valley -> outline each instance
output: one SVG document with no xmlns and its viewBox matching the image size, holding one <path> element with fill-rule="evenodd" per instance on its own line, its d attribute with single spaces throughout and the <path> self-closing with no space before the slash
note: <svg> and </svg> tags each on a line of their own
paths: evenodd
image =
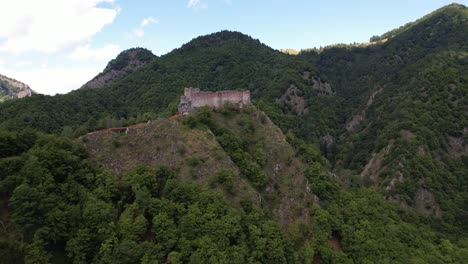
<svg viewBox="0 0 468 264">
<path fill-rule="evenodd" d="M 406 25 L 370 39 L 372 45 L 340 44 L 318 49 L 278 51 L 241 32 L 222 31 L 198 37 L 166 54 L 157 56 L 142 47 L 124 51 L 108 64 L 102 72 L 78 89 L 67 94 L 51 96 L 31 93 L 26 98 L 0 102 L 0 246 L 0 256 L 8 263 L 372 263 L 464 263 L 468 257 L 468 142 L 468 7 L 452 3 Z"/>
</svg>

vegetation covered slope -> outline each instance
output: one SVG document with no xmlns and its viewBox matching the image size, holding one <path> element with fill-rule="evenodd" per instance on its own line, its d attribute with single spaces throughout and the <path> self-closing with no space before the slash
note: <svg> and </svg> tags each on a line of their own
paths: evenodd
<svg viewBox="0 0 468 264">
<path fill-rule="evenodd" d="M 0 181 L 1 200 L 0 260 L 5 263 L 186 263 L 309 263 L 313 260 L 334 263 L 372 262 L 403 263 L 459 263 L 468 257 L 466 239 L 452 242 L 445 237 L 430 230 L 425 218 L 409 212 L 401 214 L 395 205 L 386 202 L 381 194 L 368 188 L 341 189 L 326 173 L 317 150 L 291 138 L 295 154 L 306 166 L 300 168 L 309 181 L 311 191 L 320 197 L 320 207 L 307 205 L 309 217 L 290 225 L 284 230 L 278 221 L 272 220 L 268 197 L 259 202 L 256 196 L 249 196 L 235 184 L 239 179 L 235 172 L 221 171 L 213 175 L 208 172 L 204 175 L 184 179 L 183 168 L 169 168 L 165 166 L 141 167 L 126 173 L 116 174 L 95 167 L 84 149 L 76 142 L 48 135 L 40 135 L 26 131 L 17 135 L 2 131 L 0 135 L 1 147 L 9 150 L 1 153 L 0 168 L 3 173 Z M 235 129 L 223 129 L 227 123 L 236 122 L 245 115 L 236 116 L 226 119 L 216 114 L 208 116 L 206 112 L 183 121 L 186 129 L 214 131 L 215 138 L 235 163 L 254 162 L 259 166 L 261 162 L 252 160 L 258 156 L 250 156 L 249 147 L 236 146 Z M 268 177 L 266 186 L 254 184 L 258 178 L 243 166 L 239 166 L 242 177 L 262 193 L 268 192 L 268 181 L 279 181 Z M 212 178 L 208 182 L 197 179 Z M 282 193 L 284 187 L 275 190 Z M 242 124 L 236 129 L 245 129 Z"/>
<path fill-rule="evenodd" d="M 412 207 L 423 213 L 430 213 L 441 217 L 451 225 L 461 226 L 467 231 L 465 219 L 468 217 L 466 207 L 468 195 L 466 191 L 467 159 L 466 136 L 468 124 L 468 66 L 467 61 L 468 57 L 468 8 L 458 5 L 451 5 L 437 11 L 414 24 L 382 44 L 361 48 L 346 47 L 334 48 L 317 55 L 320 72 L 329 78 L 337 93 L 349 98 L 343 105 L 347 114 L 346 125 L 337 134 L 340 138 L 334 160 L 338 171 L 343 168 L 351 169 L 365 177 L 369 177 L 374 186 L 385 192 L 389 199 L 397 201 L 404 207 Z"/>
<path fill-rule="evenodd" d="M 143 164 L 148 166 L 163 165 L 177 170 L 181 180 L 195 180 L 216 185 L 216 175 L 230 174 L 228 193 L 237 200 L 246 195 L 256 200 L 257 205 L 271 209 L 275 220 L 286 226 L 303 218 L 308 218 L 308 208 L 312 202 L 313 195 L 307 186 L 303 171 L 303 164 L 295 155 L 295 151 L 289 144 L 279 128 L 274 125 L 265 114 L 253 107 L 245 108 L 241 112 L 234 106 L 228 106 L 217 112 L 205 110 L 194 117 L 183 119 L 166 119 L 148 122 L 144 127 L 130 129 L 126 132 L 115 132 L 107 131 L 90 133 L 80 139 L 90 154 L 92 160 L 117 173 L 128 172 Z M 324 168 L 327 163 L 316 150 L 316 158 Z"/>
<path fill-rule="evenodd" d="M 314 206 L 313 195 L 303 205 L 295 200 L 291 204 L 308 210 L 304 221 L 282 226 L 276 212 L 287 185 L 294 185 L 294 175 L 276 183 L 269 164 L 262 167 L 262 150 L 268 159 L 273 145 L 257 120 L 245 116 L 216 113 L 187 118 L 181 123 L 175 120 L 163 125 L 161 133 L 171 139 L 166 142 L 136 131 L 142 142 L 123 136 L 86 136 L 96 149 L 89 148 L 93 160 L 102 160 L 105 165 L 115 157 L 125 173 L 117 175 L 94 167 L 79 147 L 65 139 L 48 136 L 40 141 L 26 135 L 18 137 L 6 132 L 1 141 L 5 150 L 2 162 L 2 216 L 6 224 L 2 236 L 6 256 L 19 256 L 35 262 L 52 259 L 80 262 L 144 262 L 155 258 L 162 262 L 285 262 L 294 263 L 320 259 L 326 262 L 459 263 L 466 259 L 468 196 L 466 179 L 468 164 L 466 141 L 467 127 L 467 68 L 468 10 L 462 5 L 449 5 L 400 30 L 392 32 L 388 41 L 362 47 L 341 45 L 292 56 L 278 52 L 243 34 L 225 31 L 197 38 L 169 54 L 155 58 L 134 72 L 99 89 L 83 89 L 61 96 L 38 96 L 0 105 L 0 127 L 15 132 L 30 128 L 58 135 L 75 137 L 100 128 L 143 121 L 173 114 L 184 86 L 193 86 L 208 90 L 251 89 L 254 104 L 287 134 L 288 144 L 279 153 L 294 151 L 293 163 L 307 180 L 305 185 L 318 199 L 318 206 Z M 174 165 L 161 161 L 172 169 L 134 169 L 139 162 L 152 166 L 158 162 L 147 162 L 135 153 L 123 156 L 118 151 L 132 151 L 130 144 L 155 155 L 159 153 L 157 146 L 166 151 Z M 214 164 L 217 153 L 233 172 L 227 174 L 206 169 L 205 164 Z M 134 237 L 119 223 L 128 207 L 132 226 L 140 226 Z M 174 140 L 190 143 L 190 137 L 197 138 L 191 149 L 181 154 Z M 229 193 L 230 185 L 243 179 L 247 185 L 237 196 Z M 175 194 L 165 180 L 173 177 L 172 183 L 181 188 Z M 311 144 L 319 144 L 330 165 L 322 157 Z M 158 234 L 154 226 L 175 231 L 168 234 Z M 206 150 L 215 147 L 198 158 L 193 149 Z M 213 232 L 218 229 L 233 230 L 235 235 Z M 253 137 L 250 141 L 245 130 L 254 126 Z M 265 203 L 258 204 L 258 192 Z M 37 159 L 39 164 L 26 167 Z M 156 150 L 146 150 L 152 143 Z M 177 153 L 169 152 L 174 145 Z M 102 218 L 93 218 L 103 212 Z"/>
<path fill-rule="evenodd" d="M 146 49 L 142 48 L 134 48 L 123 51 L 116 58 L 110 61 L 104 70 L 91 80 L 85 84 L 84 84 L 82 88 L 99 88 L 105 85 L 122 78 L 127 75 L 133 72 L 147 63 L 152 60 L 155 56 L 152 52 Z"/>
</svg>

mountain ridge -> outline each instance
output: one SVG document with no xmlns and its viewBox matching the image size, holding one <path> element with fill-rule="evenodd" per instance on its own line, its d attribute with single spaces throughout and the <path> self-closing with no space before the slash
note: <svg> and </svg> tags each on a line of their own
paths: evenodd
<svg viewBox="0 0 468 264">
<path fill-rule="evenodd" d="M 146 49 L 142 48 L 132 48 L 127 50 L 123 51 L 114 59 L 109 62 L 103 71 L 96 76 L 81 87 L 82 88 L 99 88 L 112 82 L 122 78 L 148 63 L 148 62 L 157 57 L 150 51 Z"/>
<path fill-rule="evenodd" d="M 31 262 L 126 262 L 157 260 L 161 263 L 207 263 L 211 262 L 258 263 L 463 263 L 468 257 L 468 181 L 467 129 L 468 125 L 468 65 L 467 61 L 468 15 L 466 7 L 456 6 L 437 11 L 385 41 L 366 46 L 338 45 L 320 50 L 311 50 L 292 56 L 273 49 L 242 33 L 224 31 L 200 37 L 165 55 L 149 60 L 145 65 L 96 89 L 80 89 L 65 95 L 32 97 L 0 104 L 0 169 L 7 174 L 0 176 L 0 219 L 4 225 L 0 232 L 0 255 L 13 264 L 25 258 Z M 203 91 L 250 90 L 253 107 L 240 110 L 231 104 L 216 110 L 204 109 L 182 118 L 174 117 L 184 87 L 201 87 Z M 121 129 L 106 129 L 114 127 L 130 127 L 126 133 Z"/>
</svg>

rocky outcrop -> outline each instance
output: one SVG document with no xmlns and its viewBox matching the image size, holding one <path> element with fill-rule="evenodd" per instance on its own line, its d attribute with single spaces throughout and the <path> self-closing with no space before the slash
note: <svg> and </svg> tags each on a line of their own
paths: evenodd
<svg viewBox="0 0 468 264">
<path fill-rule="evenodd" d="M 414 205 L 413 207 L 418 213 L 432 215 L 439 217 L 441 216 L 441 210 L 433 194 L 429 190 L 422 187 L 420 187 L 416 193 L 414 200 Z"/>
<path fill-rule="evenodd" d="M 380 88 L 372 93 L 369 97 L 365 107 L 351 118 L 349 122 L 346 125 L 346 130 L 349 132 L 354 132 L 363 120 L 365 120 L 367 111 L 368 109 L 373 103 L 377 95 L 381 94 L 384 90 L 381 86 Z"/>
<path fill-rule="evenodd" d="M 395 140 L 391 139 L 393 140 L 390 140 L 388 145 L 377 153 L 374 153 L 369 161 L 365 166 L 361 174 L 361 176 L 368 176 L 372 180 L 375 185 L 377 185 L 377 178 L 379 174 L 383 167 L 383 161 L 386 155 L 389 153 L 395 142 Z"/>
<path fill-rule="evenodd" d="M 320 149 L 323 154 L 328 158 L 330 159 L 334 154 L 334 150 L 336 143 L 335 138 L 329 134 L 326 135 L 320 138 Z"/>
<path fill-rule="evenodd" d="M 0 102 L 7 100 L 12 99 L 22 98 L 32 96 L 33 92 L 33 91 L 28 85 L 14 79 L 7 77 L 3 75 L 0 75 Z"/>
<path fill-rule="evenodd" d="M 135 48 L 124 51 L 117 56 L 117 58 L 110 61 L 102 73 L 99 74 L 90 81 L 83 85 L 82 88 L 99 88 L 105 85 L 122 78 L 135 71 L 145 65 L 157 56 L 151 53 L 152 52 L 143 48 Z"/>
<path fill-rule="evenodd" d="M 331 85 L 329 83 L 323 82 L 319 79 L 321 78 L 315 78 L 311 81 L 313 81 L 313 89 L 318 91 L 318 96 L 330 96 L 335 94 L 335 93 L 332 89 Z"/>
<path fill-rule="evenodd" d="M 452 136 L 448 136 L 448 140 L 449 150 L 453 155 L 460 155 L 467 154 L 468 152 L 468 144 L 467 144 L 465 139 L 468 135 L 468 128 L 464 128 L 464 129 L 461 136 L 456 137 Z"/>
<path fill-rule="evenodd" d="M 290 86 L 282 96 L 278 99 L 277 100 L 278 103 L 284 106 L 290 111 L 298 115 L 302 115 L 307 114 L 309 110 L 308 109 L 305 102 L 302 91 L 299 89 L 293 84 L 290 85 Z"/>
<path fill-rule="evenodd" d="M 316 77 L 312 76 L 311 72 L 305 71 L 303 74 L 303 79 L 310 85 L 311 85 L 313 90 L 317 91 L 317 95 L 320 96 L 330 96 L 335 95 L 335 91 L 334 91 L 329 83 L 323 81 L 318 77 Z"/>
<path fill-rule="evenodd" d="M 401 129 L 400 132 L 401 137 L 406 140 L 410 142 L 416 138 L 416 135 L 409 130 L 403 129 Z"/>
</svg>

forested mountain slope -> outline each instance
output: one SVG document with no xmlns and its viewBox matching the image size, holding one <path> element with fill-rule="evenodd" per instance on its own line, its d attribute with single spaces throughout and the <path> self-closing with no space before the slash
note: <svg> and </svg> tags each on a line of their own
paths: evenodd
<svg viewBox="0 0 468 264">
<path fill-rule="evenodd" d="M 214 143 L 198 156 L 191 155 L 189 160 L 184 161 L 184 153 L 193 153 L 201 147 L 195 143 L 185 145 L 185 152 L 176 152 L 186 164 L 172 169 L 166 166 L 146 167 L 142 166 L 118 175 L 91 165 L 98 160 L 105 161 L 106 148 L 124 152 L 128 144 L 139 144 L 128 137 L 142 138 L 150 127 L 124 135 L 99 135 L 104 138 L 101 146 L 90 145 L 96 135 L 92 134 L 81 139 L 88 148 L 101 148 L 103 152 L 91 151 L 91 160 L 80 144 L 67 139 L 24 131 L 16 135 L 8 132 L 0 132 L 1 147 L 9 151 L 1 151 L 0 166 L 2 171 L 0 208 L 2 225 L 0 232 L 0 261 L 6 263 L 150 263 L 155 261 L 174 263 L 308 263 L 318 261 L 337 263 L 373 262 L 409 263 L 460 263 L 468 256 L 467 241 L 436 233 L 430 227 L 425 217 L 409 212 L 400 212 L 396 205 L 386 202 L 381 194 L 369 188 L 341 188 L 327 172 L 327 164 L 316 148 L 290 136 L 287 142 L 270 142 L 283 138 L 279 129 L 262 140 L 266 128 L 272 125 L 267 119 L 254 122 L 255 112 L 237 113 L 230 108 L 217 112 L 204 111 L 185 119 L 171 120 L 166 124 L 180 133 L 196 134 L 193 138 L 201 137 Z M 202 169 L 216 155 L 222 163 L 227 154 L 236 165 L 218 171 Z M 167 137 L 163 127 L 159 132 L 149 133 L 157 139 L 147 142 L 148 146 L 158 146 L 158 137 Z M 278 175 L 272 170 L 271 161 L 285 162 Z M 298 221 L 282 225 L 288 209 Z M 263 156 L 257 153 L 278 148 L 283 151 Z M 245 138 L 245 129 L 257 131 L 251 139 Z M 107 145 L 107 137 L 116 137 L 119 143 Z M 300 174 L 288 179 L 288 171 Z M 308 183 L 297 181 L 304 176 Z"/>
<path fill-rule="evenodd" d="M 154 59 L 149 63 L 120 80 L 94 91 L 83 89 L 59 96 L 39 96 L 18 104 L 8 103 L 2 106 L 0 119 L 2 127 L 11 128 L 33 127 L 49 133 L 60 134 L 65 126 L 76 129 L 88 122 L 93 130 L 93 123 L 106 118 L 117 119 L 135 117 L 139 114 L 158 114 L 172 105 L 169 110 L 174 110 L 184 87 L 191 86 L 212 90 L 239 89 L 250 89 L 255 99 L 264 99 L 267 104 L 275 106 L 276 100 L 286 93 L 292 83 L 304 84 L 311 89 L 303 92 L 310 95 L 310 100 L 316 100 L 309 106 L 308 114 L 320 109 L 325 109 L 325 114 L 331 116 L 334 111 L 320 106 L 335 100 L 328 97 L 318 101 L 316 95 L 324 85 L 311 77 L 318 77 L 313 65 L 309 65 L 299 57 L 291 56 L 273 50 L 257 41 L 238 32 L 220 32 L 208 36 L 200 37 L 166 55 Z M 321 129 L 310 129 L 315 135 L 336 123 L 333 119 L 320 118 L 324 125 L 318 122 L 308 122 Z M 292 113 L 284 122 L 295 122 L 302 119 Z M 311 80 L 304 80 L 304 71 L 310 73 Z M 21 109 L 21 115 L 16 115 L 16 109 Z M 308 117 L 317 119 L 315 115 L 309 114 Z"/>
<path fill-rule="evenodd" d="M 319 54 L 317 65 L 321 73 L 330 79 L 338 94 L 342 94 L 346 99 L 343 104 L 346 114 L 346 124 L 336 135 L 339 139 L 337 154 L 333 157 L 338 171 L 341 168 L 351 169 L 366 177 L 377 187 L 386 193 L 389 199 L 399 201 L 403 207 L 411 206 L 424 213 L 431 213 L 452 222 L 464 223 L 468 216 L 466 209 L 460 211 L 467 203 L 466 183 L 467 166 L 468 90 L 468 12 L 466 7 L 455 5 L 450 5 L 435 12 L 395 35 L 385 43 L 364 48 L 343 47 L 330 49 Z"/>
<path fill-rule="evenodd" d="M 152 60 L 152 59 L 156 57 L 152 52 L 146 49 L 142 48 L 134 48 L 121 52 L 115 59 L 111 60 L 103 71 L 91 80 L 85 84 L 84 84 L 82 88 L 99 88 L 105 85 L 122 78 L 136 70 Z"/>
<path fill-rule="evenodd" d="M 0 238 L 3 259 L 26 259 L 30 262 L 98 262 L 147 263 L 153 259 L 163 262 L 305 263 L 311 260 L 338 263 L 460 263 L 468 258 L 468 146 L 468 8 L 453 3 L 418 20 L 383 35 L 371 45 L 340 45 L 288 55 L 272 49 L 257 40 L 237 32 L 224 31 L 197 38 L 165 55 L 153 58 L 148 52 L 144 64 L 96 89 L 80 89 L 65 95 L 32 97 L 0 104 L 0 156 L 2 204 L 0 210 L 4 226 Z M 183 88 L 192 86 L 207 90 L 249 89 L 255 109 L 241 113 L 229 107 L 213 112 L 207 110 L 183 119 L 170 120 L 164 119 L 174 114 Z M 149 125 L 126 135 L 89 133 L 101 128 L 139 123 L 149 120 Z M 287 170 L 275 175 L 276 163 Z M 112 70 L 124 52 L 106 68 Z M 220 164 L 231 172 L 218 170 Z"/>
</svg>

